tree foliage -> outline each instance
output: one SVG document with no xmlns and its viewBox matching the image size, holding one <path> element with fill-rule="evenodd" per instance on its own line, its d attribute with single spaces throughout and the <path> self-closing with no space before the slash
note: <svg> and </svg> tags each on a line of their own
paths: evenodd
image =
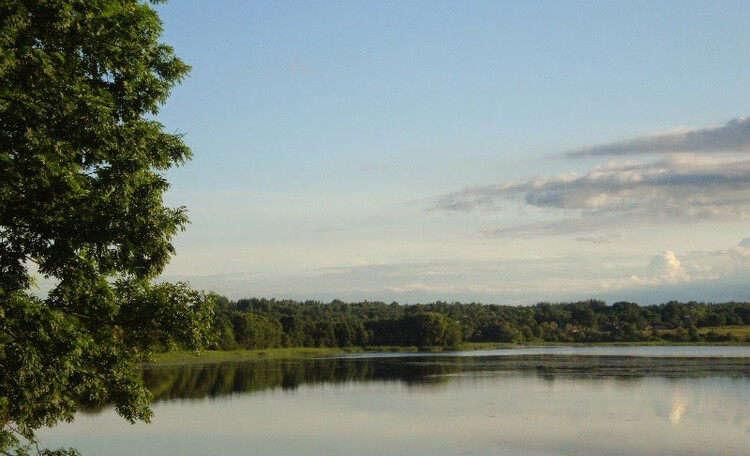
<svg viewBox="0 0 750 456">
<path fill-rule="evenodd" d="M 189 69 L 160 38 L 161 22 L 151 6 L 135 0 L 4 0 L 0 7 L 0 452 L 25 454 L 37 428 L 72 418 L 78 406 L 111 402 L 128 421 L 149 419 L 148 397 L 134 364 L 152 350 L 181 346 L 199 346 L 206 342 L 211 311 L 210 296 L 190 290 L 185 284 L 149 284 L 163 269 L 174 252 L 170 239 L 187 224 L 186 209 L 165 207 L 162 197 L 169 185 L 161 173 L 190 159 L 190 152 L 180 135 L 165 132 L 163 126 L 151 118 Z M 54 288 L 41 298 L 32 293 L 34 271 L 54 282 Z"/>
<path fill-rule="evenodd" d="M 463 341 L 509 343 L 532 342 L 626 342 L 630 341 L 719 342 L 742 342 L 741 336 L 715 329 L 698 330 L 723 325 L 750 325 L 750 303 L 731 303 L 716 304 L 671 302 L 659 305 L 643 306 L 627 302 L 617 302 L 610 306 L 601 301 L 593 300 L 556 304 L 542 303 L 532 306 L 511 306 L 436 302 L 431 304 L 404 305 L 378 302 L 345 303 L 337 300 L 327 303 L 312 301 L 301 302 L 258 298 L 230 301 L 223 297 L 217 304 L 212 325 L 217 337 L 212 347 L 217 349 L 327 346 L 347 347 L 358 346 L 457 346 Z M 255 338 L 252 344 L 245 343 L 247 329 L 236 324 L 243 321 L 253 322 L 274 337 Z M 277 322 L 282 330 L 279 343 Z"/>
</svg>

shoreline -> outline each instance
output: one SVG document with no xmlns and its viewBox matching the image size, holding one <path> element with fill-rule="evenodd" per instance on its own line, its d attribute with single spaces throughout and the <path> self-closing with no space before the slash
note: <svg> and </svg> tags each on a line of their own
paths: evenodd
<svg viewBox="0 0 750 456">
<path fill-rule="evenodd" d="M 612 342 L 590 343 L 554 342 L 520 343 L 465 343 L 455 347 L 380 346 L 366 347 L 301 347 L 222 351 L 218 350 L 190 351 L 179 351 L 155 354 L 151 361 L 142 363 L 142 367 L 152 367 L 197 364 L 210 364 L 226 362 L 237 362 L 269 359 L 280 360 L 284 359 L 289 360 L 311 358 L 330 357 L 343 354 L 360 353 L 433 353 L 520 348 L 525 347 L 597 347 L 640 346 L 750 346 L 749 342 L 682 342 L 665 343 L 661 341 L 642 341 L 640 342 Z"/>
</svg>

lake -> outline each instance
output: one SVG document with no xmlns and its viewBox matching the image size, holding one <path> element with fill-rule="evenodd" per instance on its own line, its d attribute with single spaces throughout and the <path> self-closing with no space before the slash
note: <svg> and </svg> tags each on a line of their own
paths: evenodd
<svg viewBox="0 0 750 456">
<path fill-rule="evenodd" d="M 75 446 L 85 455 L 509 455 L 750 455 L 750 347 L 531 347 L 527 348 L 431 354 L 356 354 L 334 358 L 152 367 L 144 369 L 144 379 L 155 396 L 153 423 L 131 425 L 118 417 L 111 408 L 81 411 L 74 422 L 39 432 L 42 443 L 50 447 Z"/>
</svg>

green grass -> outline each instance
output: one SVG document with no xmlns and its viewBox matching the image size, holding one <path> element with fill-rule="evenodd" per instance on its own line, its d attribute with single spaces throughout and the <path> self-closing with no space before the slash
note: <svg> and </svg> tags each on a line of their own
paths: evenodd
<svg viewBox="0 0 750 456">
<path fill-rule="evenodd" d="M 698 334 L 704 336 L 711 331 L 722 336 L 728 333 L 741 340 L 725 343 L 709 342 L 703 343 L 704 345 L 709 344 L 720 344 L 718 345 L 732 344 L 736 345 L 741 344 L 747 345 L 750 340 L 750 325 L 727 325 L 729 326 L 708 327 L 698 328 Z M 673 334 L 677 331 L 674 329 L 659 330 L 659 335 L 666 334 Z"/>
<path fill-rule="evenodd" d="M 737 341 L 731 342 L 680 342 L 654 341 L 590 343 L 561 342 L 537 342 L 512 343 L 468 342 L 456 347 L 379 346 L 365 347 L 332 347 L 310 348 L 301 347 L 291 348 L 276 348 L 256 350 L 208 351 L 181 351 L 156 354 L 149 364 L 156 365 L 179 364 L 191 364 L 246 361 L 265 359 L 292 359 L 325 357 L 348 353 L 377 352 L 438 352 L 459 350 L 463 351 L 478 350 L 486 350 L 527 346 L 639 346 L 684 345 L 688 346 L 701 345 L 747 345 L 748 342 Z M 721 327 L 699 329 L 699 334 L 704 334 L 712 330 L 720 334 L 730 333 L 744 340 L 750 335 L 750 326 L 725 326 Z"/>
<path fill-rule="evenodd" d="M 517 343 L 464 343 L 458 348 L 461 350 L 484 350 L 505 348 L 559 346 L 585 347 L 588 346 L 725 346 L 750 345 L 750 343 L 743 341 L 711 342 L 707 341 L 693 342 L 679 342 L 660 340 L 647 340 L 643 341 L 628 341 L 618 342 L 614 341 L 602 342 L 579 342 L 563 341 L 559 342 L 541 341 L 528 341 Z M 726 327 L 712 328 L 721 335 L 727 332 Z M 710 328 L 706 328 L 706 331 L 700 331 L 701 334 L 707 333 Z M 748 333 L 736 332 L 737 336 Z M 675 331 L 673 330 L 664 330 L 663 332 Z M 736 328 L 749 328 L 744 326 Z"/>
<path fill-rule="evenodd" d="M 220 351 L 215 350 L 197 351 L 180 351 L 155 354 L 152 364 L 184 364 L 214 362 L 227 362 L 266 359 L 293 359 L 330 356 L 344 353 L 361 352 L 362 348 L 354 347 L 341 348 L 333 347 L 309 348 L 299 347 L 297 348 L 278 348 L 255 350 L 242 350 Z"/>
<path fill-rule="evenodd" d="M 711 331 L 721 334 L 729 333 L 733 335 L 741 338 L 745 338 L 750 336 L 750 326 L 722 326 L 720 327 L 713 327 L 699 328 L 699 334 L 705 334 Z"/>
<path fill-rule="evenodd" d="M 481 343 L 467 343 L 457 347 L 432 347 L 398 346 L 347 347 L 342 348 L 336 347 L 306 348 L 302 347 L 294 348 L 277 348 L 254 350 L 243 350 L 221 351 L 212 350 L 200 351 L 180 351 L 155 354 L 150 364 L 160 365 L 173 364 L 190 364 L 245 361 L 265 359 L 292 359 L 324 357 L 348 353 L 377 352 L 435 352 L 459 350 L 473 350 L 497 348 L 502 345 L 513 345 L 511 344 Z"/>
</svg>

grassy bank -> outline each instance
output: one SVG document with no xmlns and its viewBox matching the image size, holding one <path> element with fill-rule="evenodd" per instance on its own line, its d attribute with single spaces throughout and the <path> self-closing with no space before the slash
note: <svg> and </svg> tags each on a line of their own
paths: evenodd
<svg viewBox="0 0 750 456">
<path fill-rule="evenodd" d="M 330 356 L 345 353 L 352 353 L 361 352 L 362 348 L 354 347 L 340 348 L 334 347 L 308 348 L 301 347 L 297 348 L 278 348 L 254 350 L 242 350 L 220 351 L 216 350 L 196 351 L 180 351 L 156 354 L 151 364 L 185 364 L 189 363 L 246 361 L 262 359 L 291 359 Z"/>
<path fill-rule="evenodd" d="M 358 347 L 284 348 L 277 348 L 254 350 L 208 351 L 181 351 L 156 354 L 150 364 L 155 365 L 182 364 L 191 364 L 248 361 L 264 359 L 294 359 L 324 357 L 350 353 L 407 352 L 430 352 L 484 350 L 503 348 L 515 348 L 527 346 L 710 346 L 734 346 L 749 345 L 745 342 L 685 342 L 643 341 L 639 342 L 582 343 L 560 342 L 531 342 L 519 344 L 509 343 L 465 343 L 457 347 L 423 347 L 409 346 L 405 347 L 395 346 Z"/>
<path fill-rule="evenodd" d="M 374 353 L 385 352 L 435 352 L 459 350 L 476 350 L 497 348 L 501 346 L 512 346 L 512 344 L 482 343 L 468 343 L 455 348 L 445 347 L 388 346 L 358 347 L 331 347 L 309 348 L 302 347 L 294 348 L 277 348 L 253 350 L 243 350 L 221 351 L 212 350 L 200 351 L 180 351 L 156 354 L 151 364 L 161 365 L 168 364 L 180 364 L 247 361 L 263 359 L 293 359 L 323 357 L 351 353 L 357 353 L 370 352 Z"/>
<path fill-rule="evenodd" d="M 750 337 L 750 326 L 723 326 L 719 327 L 707 327 L 698 329 L 699 334 L 704 336 L 710 332 L 722 334 L 728 333 L 736 337 L 743 339 Z"/>
</svg>

